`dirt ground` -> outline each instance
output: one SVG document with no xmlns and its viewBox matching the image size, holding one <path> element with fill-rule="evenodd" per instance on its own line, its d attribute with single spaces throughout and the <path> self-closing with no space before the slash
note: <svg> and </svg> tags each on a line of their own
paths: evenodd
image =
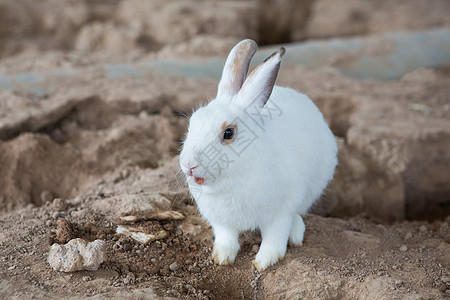
<svg viewBox="0 0 450 300">
<path fill-rule="evenodd" d="M 242 248 L 234 266 L 216 266 L 210 257 L 212 242 L 211 230 L 200 218 L 194 205 L 184 189 L 173 193 L 173 178 L 177 168 L 176 158 L 165 162 L 163 167 L 152 169 L 135 167 L 126 169 L 125 176 L 106 176 L 97 180 L 84 193 L 66 201 L 52 200 L 39 207 L 29 206 L 2 217 L 0 224 L 1 230 L 0 256 L 1 277 L 0 292 L 3 299 L 86 297 L 97 299 L 146 299 L 158 296 L 191 299 L 239 299 L 331 298 L 436 299 L 447 297 L 450 280 L 450 219 L 431 223 L 422 221 L 402 221 L 391 224 L 378 224 L 357 216 L 346 220 L 309 215 L 304 219 L 307 228 L 303 247 L 289 247 L 285 260 L 259 274 L 251 264 L 261 239 L 256 231 L 243 234 L 240 239 Z M 90 241 L 97 239 L 105 240 L 107 245 L 107 259 L 97 272 L 83 271 L 67 273 L 53 271 L 46 261 L 50 245 L 56 242 L 63 243 L 76 236 Z M 155 230 L 164 229 L 169 233 L 166 238 L 144 245 L 114 232 L 121 214 L 136 211 L 149 211 L 174 209 L 187 217 L 182 220 L 143 220 L 138 224 L 150 226 Z M 57 220 L 63 216 L 72 229 L 58 228 Z"/>
<path fill-rule="evenodd" d="M 105 72 L 104 64 L 139 64 L 150 59 L 215 55 L 223 58 L 237 40 L 250 36 L 263 43 L 292 42 L 306 39 L 368 35 L 397 30 L 443 28 L 450 24 L 447 14 L 448 1 L 436 1 L 425 6 L 421 1 L 384 1 L 385 6 L 366 1 L 298 1 L 303 19 L 296 21 L 286 14 L 286 22 L 275 27 L 270 15 L 258 12 L 259 6 L 272 7 L 274 1 L 192 1 L 190 9 L 181 1 L 92 1 L 0 1 L 0 86 L 4 76 L 38 74 L 53 76 L 45 93 L 0 88 L 0 298 L 5 299 L 441 299 L 450 298 L 450 155 L 450 67 L 446 65 L 412 71 L 396 81 L 363 80 L 347 78 L 330 65 L 314 69 L 295 65 L 282 65 L 277 84 L 297 89 L 309 95 L 320 108 L 338 140 L 340 164 L 334 180 L 320 201 L 305 218 L 306 229 L 303 247 L 288 247 L 286 258 L 260 274 L 251 264 L 262 240 L 258 232 L 245 232 L 240 237 L 241 251 L 232 266 L 216 266 L 211 259 L 213 238 L 211 228 L 200 216 L 179 170 L 177 157 L 191 111 L 214 96 L 218 81 L 155 73 L 115 78 Z M 75 238 L 105 241 L 106 258 L 97 271 L 56 272 L 46 261 L 53 243 L 64 244 Z M 151 233 L 164 231 L 165 237 L 144 244 L 115 231 L 123 224 Z M 155 212 L 180 211 L 182 218 L 157 218 Z M 273 15 L 291 10 L 292 1 L 280 1 Z M 148 14 L 162 7 L 161 18 L 170 14 L 172 18 L 148 20 Z M 62 70 L 74 75 L 69 80 L 52 75 Z M 196 19 L 191 9 L 204 4 L 205 9 Z M 27 6 L 26 10 L 4 19 L 1 15 Z M 136 221 L 125 221 L 122 216 L 138 216 Z M 226 21 L 240 26 L 218 26 Z M 257 19 L 245 18 L 254 11 Z M 179 15 L 187 24 L 177 22 Z"/>
</svg>

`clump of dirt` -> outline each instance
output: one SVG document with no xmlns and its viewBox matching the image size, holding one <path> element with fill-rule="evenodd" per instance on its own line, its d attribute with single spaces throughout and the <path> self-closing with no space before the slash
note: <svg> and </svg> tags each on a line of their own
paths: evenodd
<svg viewBox="0 0 450 300">
<path fill-rule="evenodd" d="M 56 233 L 55 242 L 61 244 L 65 244 L 69 242 L 72 239 L 76 238 L 74 225 L 66 220 L 67 219 L 59 218 L 57 221 L 57 228 Z"/>
</svg>

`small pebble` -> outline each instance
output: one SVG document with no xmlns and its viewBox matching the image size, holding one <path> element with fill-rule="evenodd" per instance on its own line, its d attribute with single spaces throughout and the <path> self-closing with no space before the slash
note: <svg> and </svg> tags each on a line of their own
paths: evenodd
<svg viewBox="0 0 450 300">
<path fill-rule="evenodd" d="M 424 233 L 428 231 L 427 227 L 425 225 L 421 225 L 419 228 L 419 232 Z"/>
<path fill-rule="evenodd" d="M 124 251 L 130 251 L 132 249 L 132 245 L 128 243 L 125 243 L 123 246 Z"/>
<path fill-rule="evenodd" d="M 54 211 L 62 211 L 66 210 L 68 206 L 65 200 L 61 198 L 55 198 L 52 203 L 52 207 Z"/>
<path fill-rule="evenodd" d="M 61 218 L 65 218 L 67 215 L 68 214 L 64 211 L 56 211 L 58 212 L 54 212 L 52 215 L 52 216 L 54 219 Z"/>
<path fill-rule="evenodd" d="M 171 271 L 175 271 L 178 270 L 179 267 L 177 263 L 176 262 L 172 263 L 169 267 L 169 268 Z"/>
<path fill-rule="evenodd" d="M 413 236 L 411 232 L 409 232 L 405 234 L 404 239 L 406 241 L 412 238 L 412 236 Z"/>
<path fill-rule="evenodd" d="M 121 171 L 121 178 L 124 179 L 128 178 L 130 175 L 130 171 L 128 170 L 125 170 Z"/>
<path fill-rule="evenodd" d="M 123 283 L 127 285 L 132 284 L 134 284 L 136 278 L 134 274 L 131 272 L 129 273 L 128 273 L 126 277 L 123 279 Z"/>
<path fill-rule="evenodd" d="M 402 252 L 406 252 L 408 249 L 406 245 L 403 245 L 398 249 Z"/>
</svg>

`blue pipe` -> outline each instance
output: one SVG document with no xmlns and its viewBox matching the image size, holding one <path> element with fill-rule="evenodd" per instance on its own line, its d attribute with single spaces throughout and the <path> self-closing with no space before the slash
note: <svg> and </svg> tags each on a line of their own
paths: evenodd
<svg viewBox="0 0 450 300">
<path fill-rule="evenodd" d="M 310 67 L 317 67 L 330 64 L 347 76 L 360 79 L 373 78 L 371 79 L 390 80 L 397 79 L 405 74 L 418 68 L 424 68 L 450 63 L 450 28 L 445 28 L 419 32 L 401 32 L 389 33 L 377 36 L 343 39 L 335 39 L 320 41 L 313 41 L 284 45 L 287 51 L 283 59 L 283 65 L 302 65 Z M 207 57 L 209 58 L 155 60 L 145 61 L 134 64 L 107 64 L 102 66 L 106 77 L 113 79 L 128 77 L 138 78 L 150 73 L 157 73 L 186 76 L 190 77 L 219 79 L 224 62 L 224 58 Z M 57 69 L 38 73 L 26 73 L 8 76 L 0 76 L 0 89 L 13 91 L 20 90 L 39 96 L 51 93 L 55 89 L 59 82 L 69 80 L 84 71 L 76 69 Z M 275 47 L 260 49 L 253 60 L 255 66 L 272 53 Z M 377 50 L 381 49 L 386 44 L 385 51 L 371 52 L 369 47 L 375 46 Z"/>
</svg>

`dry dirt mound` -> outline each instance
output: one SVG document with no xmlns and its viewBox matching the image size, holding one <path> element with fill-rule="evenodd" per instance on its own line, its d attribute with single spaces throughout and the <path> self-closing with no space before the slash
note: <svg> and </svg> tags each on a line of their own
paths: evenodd
<svg viewBox="0 0 450 300">
<path fill-rule="evenodd" d="M 31 203 L 39 206 L 56 197 L 73 197 L 82 191 L 82 185 L 96 179 L 103 174 L 120 172 L 123 168 L 137 166 L 144 168 L 155 168 L 178 151 L 180 141 L 185 130 L 186 121 L 178 116 L 186 113 L 194 105 L 207 97 L 203 93 L 209 90 L 198 91 L 198 83 L 188 79 L 165 77 L 168 86 L 158 88 L 158 83 L 163 77 L 155 75 L 148 77 L 142 81 L 127 79 L 106 80 L 97 76 L 95 69 L 88 71 L 88 75 L 73 81 L 60 83 L 53 93 L 44 97 L 24 95 L 19 93 L 3 92 L 2 119 L 0 135 L 4 140 L 0 142 L 0 161 L 2 165 L 0 176 L 5 179 L 0 182 L 0 212 L 4 213 Z M 173 94 L 173 85 L 181 92 L 180 96 Z M 91 80 L 91 85 L 86 89 L 85 82 Z"/>
</svg>

